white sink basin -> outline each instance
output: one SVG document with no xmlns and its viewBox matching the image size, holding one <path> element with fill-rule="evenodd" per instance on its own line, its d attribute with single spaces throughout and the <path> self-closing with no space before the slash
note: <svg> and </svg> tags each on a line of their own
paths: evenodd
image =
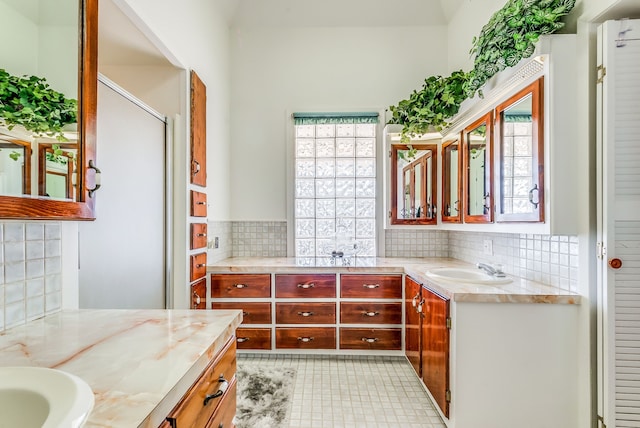
<svg viewBox="0 0 640 428">
<path fill-rule="evenodd" d="M 497 277 L 491 276 L 479 269 L 457 268 L 437 268 L 426 272 L 427 276 L 433 279 L 440 280 L 444 280 L 452 282 L 479 284 L 504 284 L 511 283 L 513 280 L 509 277 Z"/>
<path fill-rule="evenodd" d="M 75 428 L 83 425 L 94 405 L 94 394 L 86 382 L 74 375 L 59 370 L 39 367 L 0 367 L 0 426 L 5 427 L 36 428 Z"/>
</svg>

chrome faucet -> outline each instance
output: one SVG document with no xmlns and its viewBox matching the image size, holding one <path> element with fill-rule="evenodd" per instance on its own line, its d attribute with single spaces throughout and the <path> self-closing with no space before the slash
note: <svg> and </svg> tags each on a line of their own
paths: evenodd
<svg viewBox="0 0 640 428">
<path fill-rule="evenodd" d="M 495 267 L 489 264 L 488 264 L 480 262 L 476 264 L 476 267 L 485 271 L 488 275 L 501 278 L 506 276 L 506 275 L 502 270 L 502 265 L 496 265 Z"/>
</svg>

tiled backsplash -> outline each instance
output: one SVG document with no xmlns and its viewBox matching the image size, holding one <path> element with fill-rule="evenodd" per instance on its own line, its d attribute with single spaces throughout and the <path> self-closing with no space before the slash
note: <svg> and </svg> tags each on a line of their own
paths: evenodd
<svg viewBox="0 0 640 428">
<path fill-rule="evenodd" d="M 61 240 L 61 223 L 38 223 L 0 223 L 0 331 L 60 310 L 62 303 Z"/>
<path fill-rule="evenodd" d="M 503 265 L 503 270 L 507 273 L 524 278 L 548 284 L 566 291 L 577 292 L 578 266 L 578 239 L 574 236 L 556 236 L 542 235 L 454 232 L 452 230 L 449 234 L 449 253 L 450 257 L 472 263 L 480 262 L 499 263 Z M 484 254 L 484 244 L 487 240 L 491 241 L 493 249 L 493 255 Z"/>
<path fill-rule="evenodd" d="M 287 223 L 283 221 L 269 221 L 249 222 L 244 221 L 240 222 L 232 222 L 232 253 L 233 257 L 287 257 Z"/>
<path fill-rule="evenodd" d="M 216 262 L 232 256 L 233 241 L 232 238 L 232 222 L 228 221 L 224 222 L 216 221 L 209 221 L 207 228 L 208 241 L 207 242 L 207 259 L 208 263 Z M 218 248 L 215 248 L 215 238 L 218 237 Z"/>
<path fill-rule="evenodd" d="M 385 231 L 385 257 L 449 257 L 449 252 L 448 231 L 420 230 L 412 229 L 410 230 L 389 229 Z"/>
</svg>

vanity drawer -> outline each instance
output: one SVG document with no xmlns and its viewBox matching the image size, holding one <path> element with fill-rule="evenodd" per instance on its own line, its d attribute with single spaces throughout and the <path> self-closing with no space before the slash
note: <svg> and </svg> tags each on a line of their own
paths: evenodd
<svg viewBox="0 0 640 428">
<path fill-rule="evenodd" d="M 238 328 L 236 331 L 237 338 L 236 339 L 238 349 L 271 350 L 271 328 Z"/>
<path fill-rule="evenodd" d="M 276 297 L 281 298 L 332 298 L 336 297 L 336 278 L 335 274 L 275 274 Z"/>
<path fill-rule="evenodd" d="M 237 399 L 237 383 L 235 377 L 229 387 L 227 393 L 224 394 L 222 401 L 209 422 L 205 427 L 218 428 L 229 428 L 233 427 L 233 420 L 236 413 Z"/>
<path fill-rule="evenodd" d="M 191 223 L 190 227 L 191 231 L 190 238 L 190 247 L 193 251 L 193 249 L 206 248 L 207 244 L 207 223 Z"/>
<path fill-rule="evenodd" d="M 340 322 L 344 324 L 402 324 L 402 303 L 396 303 L 360 302 L 340 302 Z"/>
<path fill-rule="evenodd" d="M 340 328 L 340 349 L 367 350 L 401 350 L 401 343 L 402 331 L 400 328 L 392 329 Z"/>
<path fill-rule="evenodd" d="M 201 376 L 189 390 L 167 418 L 171 422 L 172 426 L 177 428 L 199 426 L 205 426 L 225 397 L 232 393 L 231 388 L 235 381 L 236 365 L 236 342 L 232 339 L 228 343 L 217 359 L 207 367 Z M 210 399 L 205 403 L 205 398 L 209 395 L 222 391 L 221 395 Z"/>
<path fill-rule="evenodd" d="M 266 298 L 271 297 L 271 274 L 211 274 L 211 298 Z"/>
<path fill-rule="evenodd" d="M 191 216 L 198 217 L 207 217 L 207 194 L 205 193 L 195 191 L 191 190 L 191 203 L 190 212 Z"/>
<path fill-rule="evenodd" d="M 191 285 L 191 309 L 206 309 L 206 279 L 204 278 L 196 282 Z"/>
<path fill-rule="evenodd" d="M 286 327 L 276 327 L 276 349 L 336 349 L 336 329 L 332 327 L 296 327 L 292 328 Z"/>
<path fill-rule="evenodd" d="M 236 302 L 222 303 L 214 302 L 210 305 L 212 309 L 238 309 L 243 311 L 243 318 L 242 325 L 249 324 L 270 324 L 272 319 L 271 312 L 271 303 L 267 302 L 252 303 Z"/>
<path fill-rule="evenodd" d="M 316 303 L 300 302 L 298 303 L 276 303 L 276 324 L 336 324 L 336 303 Z"/>
<path fill-rule="evenodd" d="M 207 252 L 191 255 L 190 279 L 192 282 L 206 276 L 206 272 Z"/>
<path fill-rule="evenodd" d="M 345 274 L 341 276 L 341 298 L 379 298 L 398 299 L 402 298 L 402 277 L 399 275 L 369 275 Z"/>
</svg>

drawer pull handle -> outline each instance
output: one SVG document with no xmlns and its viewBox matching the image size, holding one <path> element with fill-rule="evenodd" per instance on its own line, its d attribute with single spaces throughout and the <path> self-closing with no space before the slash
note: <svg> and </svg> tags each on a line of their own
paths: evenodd
<svg viewBox="0 0 640 428">
<path fill-rule="evenodd" d="M 305 312 L 298 312 L 298 315 L 305 317 L 313 316 L 314 314 L 313 312 L 309 311 Z"/>
<path fill-rule="evenodd" d="M 224 375 L 220 375 L 218 381 L 220 385 L 218 389 L 215 393 L 206 395 L 204 401 L 203 406 L 206 406 L 210 400 L 221 396 L 225 393 L 229 386 L 229 382 L 228 381 L 224 379 Z"/>
<path fill-rule="evenodd" d="M 238 343 L 243 343 L 248 341 L 251 339 L 248 337 L 238 337 L 237 340 Z"/>
<path fill-rule="evenodd" d="M 243 316 L 245 317 L 250 315 L 250 313 L 245 311 L 243 311 Z"/>
<path fill-rule="evenodd" d="M 310 342 L 314 340 L 314 337 L 298 337 L 297 340 L 302 342 L 305 343 Z"/>
<path fill-rule="evenodd" d="M 196 205 L 205 205 L 207 204 L 206 201 L 198 201 L 197 200 Z"/>
<path fill-rule="evenodd" d="M 235 284 L 232 286 L 239 289 L 246 288 L 249 286 L 245 284 Z"/>
<path fill-rule="evenodd" d="M 378 284 L 363 284 L 363 287 L 369 289 L 375 289 L 380 287 L 380 285 Z"/>
<path fill-rule="evenodd" d="M 417 302 L 420 297 L 420 292 L 418 292 L 412 299 L 412 305 L 415 309 L 417 307 L 418 303 L 419 302 Z"/>
<path fill-rule="evenodd" d="M 314 288 L 315 286 L 315 284 L 313 283 L 309 283 L 307 284 L 297 284 L 297 287 L 300 288 L 305 289 Z"/>
<path fill-rule="evenodd" d="M 196 236 L 199 237 L 205 237 L 208 235 L 205 233 L 197 233 Z"/>
<path fill-rule="evenodd" d="M 361 338 L 361 341 L 369 343 L 374 343 L 378 341 L 378 338 L 370 338 L 365 337 Z"/>
<path fill-rule="evenodd" d="M 370 317 L 378 316 L 379 312 L 368 311 L 370 312 L 363 312 L 363 315 Z"/>
<path fill-rule="evenodd" d="M 201 297 L 195 292 L 193 292 L 193 301 L 197 307 L 201 302 Z"/>
<path fill-rule="evenodd" d="M 196 264 L 196 267 L 199 268 L 205 267 L 207 265 L 204 263 L 200 263 L 202 264 Z"/>
</svg>

